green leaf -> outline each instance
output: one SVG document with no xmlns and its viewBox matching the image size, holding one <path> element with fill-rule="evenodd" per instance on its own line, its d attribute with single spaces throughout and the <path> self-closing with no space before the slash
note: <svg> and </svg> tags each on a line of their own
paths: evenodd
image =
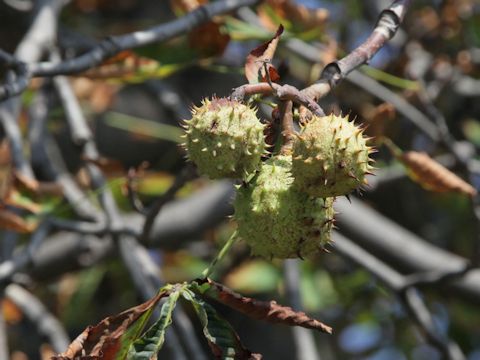
<svg viewBox="0 0 480 360">
<path fill-rule="evenodd" d="M 120 339 L 120 348 L 115 355 L 115 360 L 122 360 L 127 359 L 127 355 L 129 354 L 129 350 L 131 346 L 134 342 L 140 335 L 146 324 L 153 313 L 154 307 L 150 307 L 147 311 L 142 314 L 135 323 L 126 330 Z"/>
<path fill-rule="evenodd" d="M 203 327 L 203 332 L 216 359 L 229 359 L 233 360 L 254 358 L 250 351 L 244 348 L 240 341 L 238 336 L 230 324 L 220 316 L 212 306 L 204 301 L 191 291 L 186 289 L 182 294 L 185 299 L 191 303 Z"/>
<path fill-rule="evenodd" d="M 369 76 L 374 79 L 399 88 L 407 90 L 417 91 L 420 86 L 418 82 L 398 77 L 388 73 L 376 68 L 365 65 L 361 67 L 362 71 Z"/>
<path fill-rule="evenodd" d="M 276 290 L 279 282 L 281 279 L 281 274 L 280 270 L 269 262 L 260 259 L 256 259 L 244 263 L 228 274 L 225 280 L 225 284 L 236 291 L 246 294 L 263 293 L 271 292 Z"/>
<path fill-rule="evenodd" d="M 272 36 L 272 32 L 261 27 L 253 25 L 230 16 L 224 16 L 224 30 L 233 40 L 242 41 L 257 39 L 258 40 L 267 40 Z"/>
<path fill-rule="evenodd" d="M 180 294 L 178 291 L 171 294 L 166 302 L 162 306 L 159 319 L 156 322 L 143 336 L 135 341 L 130 347 L 127 358 L 129 360 L 147 360 L 156 359 L 157 352 L 162 348 L 165 338 L 165 333 L 166 329 L 172 322 L 172 314 Z"/>
<path fill-rule="evenodd" d="M 465 120 L 462 124 L 462 128 L 464 136 L 471 142 L 478 146 L 480 146 L 480 124 L 478 120 L 479 119 L 477 119 L 470 118 Z"/>
<path fill-rule="evenodd" d="M 183 133 L 182 129 L 178 127 L 141 118 L 126 114 L 111 111 L 105 114 L 105 121 L 109 126 L 125 130 L 135 134 L 152 137 L 159 139 L 177 143 L 181 143 L 181 136 Z"/>
</svg>

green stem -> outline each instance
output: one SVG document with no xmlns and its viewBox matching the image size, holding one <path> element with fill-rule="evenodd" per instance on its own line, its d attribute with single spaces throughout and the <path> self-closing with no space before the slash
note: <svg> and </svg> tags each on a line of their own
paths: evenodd
<svg viewBox="0 0 480 360">
<path fill-rule="evenodd" d="M 383 143 L 397 159 L 401 159 L 403 152 L 391 139 L 385 136 L 384 136 L 382 140 L 383 140 Z"/>
<path fill-rule="evenodd" d="M 224 245 L 220 251 L 212 261 L 208 267 L 202 272 L 202 277 L 205 278 L 209 277 L 213 272 L 216 265 L 225 255 L 238 238 L 237 235 L 237 231 L 234 231 L 234 232 L 227 241 Z"/>
</svg>

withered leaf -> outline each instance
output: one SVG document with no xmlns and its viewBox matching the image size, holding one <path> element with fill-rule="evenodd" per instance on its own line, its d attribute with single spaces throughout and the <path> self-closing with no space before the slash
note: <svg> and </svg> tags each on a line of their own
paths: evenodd
<svg viewBox="0 0 480 360">
<path fill-rule="evenodd" d="M 273 58 L 281 35 L 284 29 L 281 24 L 277 29 L 276 33 L 272 39 L 262 44 L 250 52 L 246 59 L 245 68 L 245 75 L 249 83 L 256 83 L 266 81 L 267 75 L 264 70 L 265 63 L 267 63 L 267 67 L 271 81 L 277 81 L 279 77 L 277 72 L 273 65 L 270 62 Z"/>
<path fill-rule="evenodd" d="M 222 21 L 220 17 L 216 17 L 211 21 L 199 26 L 188 34 L 188 39 L 189 47 L 196 50 L 201 57 L 207 57 L 218 56 L 222 54 L 230 41 L 230 37 L 227 33 L 222 33 L 221 29 L 222 25 Z M 179 16 L 192 11 L 208 2 L 208 0 L 170 0 L 171 9 Z"/>
<path fill-rule="evenodd" d="M 228 34 L 222 33 L 221 28 L 222 24 L 215 21 L 210 21 L 198 27 L 193 31 L 188 34 L 188 38 L 189 46 L 197 51 L 200 56 L 205 57 L 218 56 L 222 54 L 230 41 L 230 37 Z"/>
<path fill-rule="evenodd" d="M 194 10 L 198 7 L 207 3 L 208 3 L 208 0 L 170 0 L 170 5 L 174 13 L 178 16 L 180 16 L 186 13 L 190 12 Z"/>
<path fill-rule="evenodd" d="M 408 173 L 412 180 L 420 184 L 426 190 L 437 192 L 458 192 L 474 197 L 477 193 L 476 189 L 452 172 L 434 160 L 428 154 L 421 152 L 409 151 L 402 154 L 398 159 L 408 168 Z"/>
<path fill-rule="evenodd" d="M 12 165 L 10 149 L 8 141 L 5 139 L 0 142 L 0 200 L 5 200 L 8 196 L 11 190 L 13 180 Z"/>
<path fill-rule="evenodd" d="M 134 335 L 139 336 L 141 329 L 156 305 L 160 299 L 168 295 L 168 291 L 162 291 L 146 302 L 131 308 L 119 314 L 112 316 L 106 318 L 96 325 L 87 327 L 69 346 L 65 352 L 56 356 L 52 357 L 52 360 L 92 360 L 96 359 L 109 360 L 113 360 L 117 358 L 118 352 L 128 350 L 128 344 L 122 344 L 124 335 L 133 329 Z M 132 342 L 136 339 L 132 337 L 127 340 Z"/>
<path fill-rule="evenodd" d="M 273 301 L 260 301 L 249 297 L 245 297 L 218 283 L 210 279 L 201 279 L 192 283 L 192 290 L 226 305 L 254 319 L 262 320 L 276 323 L 280 323 L 291 326 L 298 326 L 306 328 L 313 329 L 330 334 L 332 333 L 332 328 L 315 319 L 310 318 L 303 312 L 294 311 L 292 308 L 280 305 Z"/>
<path fill-rule="evenodd" d="M 269 6 L 275 11 L 276 15 L 284 19 L 295 22 L 295 24 L 306 30 L 323 27 L 329 18 L 329 13 L 327 9 L 321 8 L 309 8 L 293 0 L 268 0 L 263 7 L 260 8 L 261 14 L 262 14 L 261 18 L 265 20 L 267 12 L 264 7 Z"/>
<path fill-rule="evenodd" d="M 367 120 L 368 124 L 366 131 L 368 135 L 375 138 L 379 138 L 385 134 L 385 128 L 395 117 L 396 113 L 395 109 L 393 105 L 389 103 L 383 103 L 375 107 L 367 108 L 364 112 L 364 116 Z"/>
<path fill-rule="evenodd" d="M 13 231 L 21 233 L 30 233 L 35 229 L 36 225 L 31 223 L 26 222 L 24 219 L 12 212 L 4 208 L 0 208 L 0 229 L 4 229 Z"/>
<path fill-rule="evenodd" d="M 115 99 L 115 97 L 120 88 L 120 84 L 114 84 L 110 82 L 106 82 L 103 80 L 95 80 L 84 77 L 71 78 L 71 83 L 76 96 L 81 100 L 87 102 L 94 112 L 99 113 L 106 111 L 111 105 Z"/>
<path fill-rule="evenodd" d="M 19 184 L 23 186 L 27 189 L 34 192 L 37 192 L 39 188 L 39 184 L 37 180 L 28 176 L 24 175 L 22 172 L 14 170 L 14 174 L 15 178 Z"/>
<path fill-rule="evenodd" d="M 135 76 L 139 72 L 145 75 L 149 73 L 154 73 L 160 65 L 157 61 L 150 58 L 137 55 L 136 53 L 130 50 L 125 50 L 108 59 L 98 66 L 81 73 L 80 76 L 92 79 L 106 79 L 111 78 L 127 80 Z"/>
</svg>

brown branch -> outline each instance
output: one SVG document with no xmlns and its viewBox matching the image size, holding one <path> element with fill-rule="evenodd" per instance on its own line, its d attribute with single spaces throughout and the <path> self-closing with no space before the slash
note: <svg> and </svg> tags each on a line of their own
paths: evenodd
<svg viewBox="0 0 480 360">
<path fill-rule="evenodd" d="M 296 87 L 289 85 L 281 85 L 274 83 L 270 83 L 272 84 L 264 82 L 256 84 L 246 84 L 239 87 L 235 88 L 230 96 L 231 99 L 242 101 L 247 96 L 256 94 L 269 95 L 274 95 L 279 99 L 283 101 L 292 101 L 297 104 L 304 106 L 317 116 L 325 116 L 323 109 L 306 93 L 299 91 Z"/>
<path fill-rule="evenodd" d="M 324 69 L 318 82 L 306 88 L 302 91 L 311 98 L 318 100 L 324 96 L 329 92 L 351 72 L 363 64 L 368 62 L 385 44 L 389 40 L 395 35 L 409 7 L 411 0 L 395 0 L 389 7 L 383 10 L 372 33 L 367 40 L 345 57 L 341 59 L 328 64 Z"/>
<path fill-rule="evenodd" d="M 295 137 L 295 131 L 293 121 L 293 115 L 292 111 L 293 105 L 292 101 L 284 101 L 279 105 L 280 111 L 280 115 L 282 123 L 282 131 L 283 143 L 281 148 L 280 153 L 285 154 L 291 151 Z"/>
</svg>

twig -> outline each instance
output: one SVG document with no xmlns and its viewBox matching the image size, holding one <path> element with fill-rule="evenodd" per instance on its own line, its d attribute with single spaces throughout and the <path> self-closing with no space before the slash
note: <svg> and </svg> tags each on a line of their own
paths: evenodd
<svg viewBox="0 0 480 360">
<path fill-rule="evenodd" d="M 32 105 L 29 109 L 28 136 L 31 149 L 31 162 L 37 176 L 48 181 L 55 181 L 62 188 L 63 194 L 71 207 L 79 217 L 83 219 L 94 220 L 97 222 L 102 222 L 103 218 L 98 210 L 89 200 L 87 196 L 83 193 L 67 171 L 61 154 L 50 134 L 46 130 L 46 124 L 47 118 L 50 108 L 50 98 L 48 91 L 51 89 L 50 84 L 44 84 L 36 94 Z"/>
<path fill-rule="evenodd" d="M 120 252 L 122 259 L 126 266 L 138 291 L 144 300 L 150 299 L 163 284 L 159 278 L 159 272 L 146 250 L 139 245 L 133 238 L 121 237 L 118 242 Z M 165 347 L 171 351 L 175 358 L 186 360 L 187 357 L 175 333 L 167 332 L 166 337 Z"/>
<path fill-rule="evenodd" d="M 93 189 L 99 194 L 97 196 L 101 206 L 104 211 L 107 218 L 107 230 L 112 233 L 120 233 L 125 230 L 125 226 L 120 216 L 119 211 L 116 205 L 115 200 L 111 191 L 108 187 L 105 179 L 100 169 L 95 165 L 90 163 L 86 164 L 86 168 L 91 180 Z"/>
<path fill-rule="evenodd" d="M 280 111 L 280 115 L 282 126 L 282 131 L 283 143 L 281 147 L 280 154 L 286 154 L 291 151 L 293 146 L 293 142 L 295 138 L 295 131 L 293 121 L 293 106 L 292 101 L 284 101 L 279 105 Z"/>
<path fill-rule="evenodd" d="M 13 108 L 16 104 L 15 104 L 13 100 L 0 104 L 0 122 L 9 141 L 11 155 L 13 164 L 18 176 L 34 189 L 37 183 L 32 170 L 23 152 L 23 143 L 20 130 L 17 121 L 18 112 Z"/>
<path fill-rule="evenodd" d="M 47 135 L 46 126 L 47 119 L 49 112 L 51 103 L 49 93 L 50 87 L 50 83 L 44 83 L 36 93 L 32 103 L 28 110 L 28 115 L 29 119 L 28 126 L 28 136 L 31 152 L 30 160 L 37 177 L 51 181 L 55 180 L 57 172 L 53 164 L 49 159 L 46 149 L 46 139 Z"/>
<path fill-rule="evenodd" d="M 69 337 L 58 319 L 52 315 L 44 305 L 32 294 L 20 286 L 15 284 L 11 284 L 6 287 L 5 292 L 6 297 L 12 301 L 35 326 L 40 334 L 46 336 L 52 346 L 54 351 L 59 353 L 65 351 L 70 343 Z"/>
<path fill-rule="evenodd" d="M 138 170 L 132 167 L 128 170 L 126 180 L 126 185 L 127 196 L 130 203 L 134 210 L 143 215 L 147 215 L 148 212 L 139 198 L 136 191 L 134 187 L 134 183 L 137 177 Z"/>
<path fill-rule="evenodd" d="M 62 231 L 67 231 L 74 232 L 80 234 L 90 234 L 100 236 L 105 235 L 108 231 L 108 227 L 106 222 L 89 222 L 72 220 L 52 217 L 48 218 L 48 220 L 51 225 L 56 229 Z"/>
<path fill-rule="evenodd" d="M 30 264 L 35 256 L 38 249 L 44 240 L 47 236 L 50 230 L 50 224 L 46 221 L 42 221 L 38 226 L 36 230 L 31 237 L 29 242 L 25 249 L 11 259 L 4 262 L 0 264 L 0 288 L 6 286 L 11 279 L 12 275 L 22 270 Z"/>
<path fill-rule="evenodd" d="M 443 336 L 432 320 L 430 312 L 416 290 L 411 287 L 407 287 L 403 276 L 375 257 L 342 235 L 334 233 L 335 249 L 343 256 L 361 266 L 378 278 L 398 296 L 424 334 L 430 343 L 442 352 L 447 359 L 452 360 L 464 360 L 465 358 L 458 345 L 450 339 Z"/>
<path fill-rule="evenodd" d="M 462 171 L 467 174 L 471 183 L 474 184 L 476 176 L 472 170 L 471 162 L 474 158 L 474 155 L 466 156 L 458 150 L 455 139 L 450 132 L 445 117 L 435 105 L 432 99 L 426 90 L 426 86 L 422 78 L 419 80 L 422 85 L 420 89 L 417 93 L 419 98 L 430 117 L 430 118 L 434 120 L 437 126 L 439 134 L 439 140 L 449 151 L 455 158 L 460 166 Z M 477 230 L 480 230 L 480 194 L 477 192 L 471 202 L 471 209 L 475 220 L 476 234 L 477 234 L 473 241 L 474 244 L 471 258 L 472 264 L 480 265 L 480 232 Z"/>
<path fill-rule="evenodd" d="M 354 238 L 357 244 L 383 260 L 396 269 L 413 273 L 433 271 L 450 272 L 462 271 L 467 265 L 467 261 L 463 258 L 432 245 L 364 204 L 353 196 L 350 203 L 345 199 L 337 199 L 335 209 L 340 213 L 337 217 L 338 225 L 344 235 Z M 461 293 L 467 298 L 471 297 L 472 300 L 480 296 L 480 288 L 473 291 L 480 283 L 480 273 L 479 269 L 470 271 L 456 281 L 450 283 L 444 288 L 454 288 L 456 293 Z"/>
<path fill-rule="evenodd" d="M 180 120 L 186 119 L 190 118 L 191 114 L 188 103 L 187 103 L 186 99 L 182 98 L 176 90 L 173 85 L 168 83 L 168 82 L 156 80 L 149 80 L 145 82 L 145 84 L 148 90 L 153 93 L 159 104 L 175 117 L 175 119 Z"/>
<path fill-rule="evenodd" d="M 439 135 L 437 127 L 432 123 L 428 117 L 400 96 L 396 94 L 392 91 L 375 80 L 365 75 L 359 71 L 352 71 L 347 78 L 348 81 L 356 85 L 380 99 L 393 105 L 400 114 L 404 116 L 423 133 L 435 142 L 439 140 Z"/>
<path fill-rule="evenodd" d="M 444 355 L 446 359 L 453 360 L 464 360 L 466 358 L 462 351 L 456 342 L 442 335 L 435 324 L 429 311 L 417 290 L 414 288 L 408 288 L 403 292 L 399 296 L 403 304 L 407 309 L 419 327 L 423 330 L 424 334 L 428 341 L 438 349 Z"/>
<path fill-rule="evenodd" d="M 4 316 L 4 311 L 0 311 L 0 358 L 3 359 L 8 359 L 9 357 L 9 351 L 7 334 L 6 329 L 6 324 Z M 3 291 L 0 292 L 1 296 L 0 297 L 0 302 L 3 298 Z"/>
<path fill-rule="evenodd" d="M 197 176 L 194 166 L 186 166 L 175 179 L 173 183 L 168 190 L 157 199 L 148 211 L 145 220 L 142 233 L 141 238 L 143 242 L 149 237 L 152 227 L 154 223 L 155 219 L 165 204 L 172 200 L 177 192 L 189 181 L 193 179 Z"/>
<path fill-rule="evenodd" d="M 67 119 L 71 120 L 70 127 L 70 132 L 72 141 L 78 140 L 80 146 L 80 150 L 83 156 L 89 159 L 96 160 L 99 158 L 99 153 L 91 135 L 87 122 L 79 104 L 78 100 L 73 93 L 71 86 L 67 81 L 56 81 L 57 91 L 60 93 L 65 92 L 69 95 L 59 97 L 67 115 Z M 85 166 L 90 177 L 93 188 L 97 191 L 99 201 L 104 211 L 107 218 L 107 225 L 109 230 L 115 233 L 121 232 L 124 227 L 119 215 L 112 193 L 108 188 L 104 177 L 100 169 L 94 163 L 87 163 Z"/>
<path fill-rule="evenodd" d="M 340 230 L 374 255 L 381 258 L 397 271 L 412 273 L 435 271 L 452 272 L 464 269 L 467 262 L 464 258 L 434 246 L 393 222 L 353 197 L 351 205 L 346 199 L 336 199 L 336 210 L 341 212 L 337 217 Z M 199 240 L 204 231 L 217 225 L 224 221 L 226 216 L 232 213 L 231 201 L 234 194 L 233 185 L 228 181 L 219 181 L 201 190 L 186 198 L 179 199 L 166 204 L 161 213 L 157 216 L 149 238 L 145 244 L 149 247 L 158 247 L 164 249 L 177 249 L 187 242 Z M 63 232 L 49 236 L 48 240 L 33 254 L 33 265 L 24 271 L 29 275 L 37 279 L 47 279 L 65 272 L 91 266 L 112 253 L 113 245 L 109 239 Z M 440 290 L 459 298 L 477 304 L 480 300 L 480 269 L 474 269 L 454 281 L 446 284 Z M 120 218 L 126 224 L 139 236 L 143 227 L 144 217 L 138 214 L 127 214 Z"/>
<path fill-rule="evenodd" d="M 59 63 L 53 62 L 29 63 L 28 68 L 28 73 L 30 77 L 62 75 L 79 73 L 102 63 L 103 61 L 124 50 L 131 49 L 147 45 L 156 42 L 168 40 L 183 33 L 188 32 L 216 16 L 233 11 L 243 6 L 248 6 L 256 4 L 259 0 L 224 0 L 207 4 L 198 8 L 182 17 L 173 21 L 145 30 L 135 32 L 119 36 L 113 36 L 104 40 L 88 52 L 76 58 L 63 61 Z M 19 94 L 26 87 L 16 86 L 20 91 L 7 93 L 4 86 L 0 86 L 0 100 L 5 99 L 7 95 L 11 96 Z"/>
<path fill-rule="evenodd" d="M 395 106 L 398 112 L 411 122 L 421 131 L 434 141 L 439 139 L 438 130 L 428 117 L 400 96 L 370 77 L 357 70 L 352 70 L 345 80 L 350 82 L 380 99 Z M 288 39 L 285 46 L 306 60 L 315 64 L 319 62 L 318 55 L 319 49 L 309 44 L 298 39 Z M 313 85 L 312 94 L 313 96 L 317 90 L 319 94 L 327 94 L 330 90 L 330 85 L 326 82 L 320 82 Z M 245 95 L 249 95 L 248 92 L 257 93 L 253 90 L 259 90 L 265 88 L 265 85 L 252 84 L 247 89 L 238 88 L 240 97 L 245 90 Z M 308 87 L 301 92 L 309 94 Z M 248 18 L 256 16 L 254 13 Z M 258 85 L 260 89 L 254 89 Z M 260 20 L 257 24 L 261 25 Z M 246 9 L 250 13 L 249 9 Z"/>
<path fill-rule="evenodd" d="M 223 258 L 228 252 L 233 245 L 238 239 L 238 235 L 236 231 L 233 232 L 233 233 L 223 246 L 222 248 L 217 254 L 206 269 L 202 272 L 202 278 L 206 279 L 211 276 L 218 262 L 222 260 Z"/>
<path fill-rule="evenodd" d="M 235 88 L 230 96 L 233 99 L 241 101 L 247 96 L 257 94 L 270 95 L 274 95 L 283 101 L 289 100 L 306 107 L 313 113 L 318 116 L 325 116 L 324 112 L 318 104 L 314 101 L 305 93 L 300 91 L 293 86 L 287 84 L 285 85 L 281 85 L 274 83 L 270 83 L 263 82 L 256 84 L 246 84 Z"/>
<path fill-rule="evenodd" d="M 1 98 L 5 99 L 20 93 L 28 86 L 29 77 L 27 72 L 27 68 L 26 64 L 21 61 L 17 59 L 12 55 L 7 53 L 0 48 L 0 64 L 4 64 L 7 68 L 11 70 L 10 75 L 10 79 L 11 81 L 3 85 L 0 89 L 0 100 Z"/>
<path fill-rule="evenodd" d="M 0 253 L 0 262 L 3 262 L 12 258 L 16 245 L 19 239 L 20 235 L 19 233 L 13 231 L 3 230 L 0 236 L 1 236 L 2 239 L 0 247 L 1 248 Z"/>
<path fill-rule="evenodd" d="M 157 291 L 161 284 L 157 274 L 154 273 L 155 266 L 148 255 L 139 245 L 130 249 L 133 251 L 127 251 L 129 244 L 128 240 L 119 234 L 128 230 L 124 225 L 112 194 L 110 190 L 106 185 L 105 179 L 100 169 L 94 163 L 87 163 L 86 168 L 91 180 L 92 186 L 98 193 L 99 201 L 106 215 L 107 221 L 107 226 L 105 230 L 108 234 L 112 236 L 113 242 L 119 246 L 124 260 L 128 268 L 132 273 L 136 284 L 139 285 L 145 295 L 149 298 Z M 86 124 L 86 120 L 75 97 L 71 91 L 71 96 L 61 97 L 62 103 L 67 114 L 70 113 L 70 119 L 76 121 L 74 125 L 77 129 L 84 129 L 83 134 L 87 135 L 82 138 L 80 144 L 80 149 L 84 157 L 91 159 L 98 159 L 98 151 Z M 195 354 L 194 358 L 201 360 L 206 358 L 201 356 L 202 351 L 195 338 L 193 328 L 190 323 L 190 329 L 183 321 L 183 327 L 180 328 L 188 339 L 187 348 Z M 171 348 L 177 356 L 175 358 L 183 359 L 186 358 L 181 347 L 177 346 Z M 68 82 L 59 82 L 58 84 L 60 92 L 71 87 Z M 171 346 L 178 343 L 173 335 L 168 335 Z M 72 141 L 78 132 L 73 132 L 71 127 L 71 133 Z M 142 261 L 138 261 L 141 254 L 143 254 Z"/>
<path fill-rule="evenodd" d="M 420 272 L 411 274 L 405 276 L 404 283 L 404 287 L 408 287 L 437 286 L 450 282 L 456 279 L 464 276 L 474 268 L 467 263 L 465 267 L 458 270 L 454 270 L 448 271 L 437 270 L 425 272 Z"/>
<path fill-rule="evenodd" d="M 342 59 L 327 64 L 322 73 L 319 82 L 308 87 L 303 90 L 308 96 L 317 100 L 324 96 L 347 76 L 351 72 L 363 64 L 368 62 L 385 44 L 389 40 L 395 35 L 410 5 L 411 0 L 395 0 L 389 7 L 383 10 L 372 33 L 367 40 Z"/>
<path fill-rule="evenodd" d="M 65 4 L 65 0 L 42 0 L 39 4 L 39 9 L 29 29 L 17 48 L 15 52 L 14 57 L 21 63 L 28 63 L 38 61 L 46 48 L 53 42 L 57 29 L 57 16 L 61 8 Z M 17 118 L 19 113 L 20 103 L 20 98 L 10 98 L 9 100 L 0 103 L 0 120 L 10 141 L 11 151 L 15 168 L 22 179 L 33 187 L 37 185 L 30 165 L 23 155 L 23 146 L 19 128 L 18 129 Z M 18 94 L 25 89 L 28 84 L 27 76 L 29 72 L 28 67 L 22 65 L 20 71 L 15 74 L 10 73 L 6 75 L 14 82 L 7 84 L 8 91 L 5 91 L 4 86 L 0 86 L 0 101 L 6 98 Z"/>
<path fill-rule="evenodd" d="M 121 256 L 132 276 L 135 285 L 145 299 L 151 298 L 158 290 L 164 284 L 160 276 L 161 272 L 148 253 L 146 249 L 133 238 L 127 237 L 121 237 L 118 242 Z M 183 343 L 191 356 L 197 360 L 204 360 L 207 358 L 197 339 L 195 332 L 191 323 L 188 318 L 179 306 L 174 313 L 173 327 L 184 339 Z M 165 344 L 172 352 L 175 359 L 187 359 L 184 351 L 175 333 L 170 334 Z"/>
<path fill-rule="evenodd" d="M 299 311 L 303 310 L 302 301 L 299 286 L 301 281 L 300 276 L 299 262 L 298 259 L 288 259 L 284 261 L 283 268 L 286 297 L 288 298 L 289 304 L 294 310 Z M 295 326 L 291 328 L 292 331 L 296 349 L 296 359 L 301 360 L 319 360 L 320 356 L 315 345 L 315 340 L 311 331 L 308 331 L 307 329 Z"/>
<path fill-rule="evenodd" d="M 93 138 L 91 132 L 86 123 L 82 119 L 83 115 L 79 104 L 76 100 L 75 96 L 67 78 L 64 76 L 55 76 L 53 79 L 53 83 L 57 89 L 57 93 L 61 100 L 65 104 L 70 103 L 69 109 L 66 113 L 66 119 L 70 129 L 72 140 L 75 145 L 83 145 Z"/>
</svg>

